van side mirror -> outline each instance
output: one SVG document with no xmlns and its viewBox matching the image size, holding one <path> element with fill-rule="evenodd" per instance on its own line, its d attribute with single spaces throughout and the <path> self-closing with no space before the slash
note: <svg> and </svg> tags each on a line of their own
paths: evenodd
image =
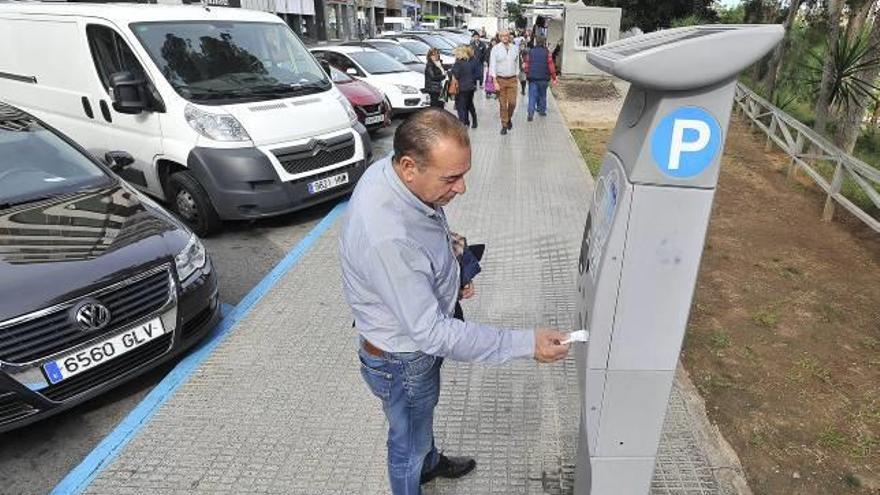
<svg viewBox="0 0 880 495">
<path fill-rule="evenodd" d="M 137 78 L 129 71 L 114 72 L 110 77 L 110 87 L 112 90 L 113 101 L 112 106 L 117 112 L 125 114 L 138 114 L 149 108 L 144 80 Z"/>
<path fill-rule="evenodd" d="M 353 76 L 357 76 L 358 74 L 356 69 L 352 67 L 348 67 L 350 68 L 346 69 L 346 74 Z"/>
<path fill-rule="evenodd" d="M 331 68 L 329 63 L 327 60 L 323 59 L 319 59 L 319 62 L 322 68 L 325 72 L 327 76 L 332 78 Z"/>
<path fill-rule="evenodd" d="M 110 151 L 104 154 L 104 162 L 116 173 L 134 162 L 134 158 L 128 153 L 124 151 Z"/>
</svg>

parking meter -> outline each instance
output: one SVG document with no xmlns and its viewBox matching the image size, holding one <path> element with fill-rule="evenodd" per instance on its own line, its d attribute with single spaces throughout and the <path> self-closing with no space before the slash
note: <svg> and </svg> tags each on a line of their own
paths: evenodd
<svg viewBox="0 0 880 495">
<path fill-rule="evenodd" d="M 740 72 L 770 51 L 783 37 L 783 27 L 776 25 L 732 26 L 716 25 L 673 29 L 617 41 L 588 53 L 591 64 L 631 83 L 601 167 L 587 219 L 579 261 L 577 327 L 590 330 L 589 344 L 574 348 L 578 364 L 581 413 L 575 481 L 576 495 L 643 495 L 649 493 L 663 423 L 689 313 L 719 171 L 720 160 L 733 102 L 736 78 Z"/>
</svg>

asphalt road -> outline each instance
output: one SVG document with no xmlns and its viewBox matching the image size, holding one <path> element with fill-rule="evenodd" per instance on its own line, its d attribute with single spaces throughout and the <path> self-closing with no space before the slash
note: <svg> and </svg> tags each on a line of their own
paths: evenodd
<svg viewBox="0 0 880 495">
<path fill-rule="evenodd" d="M 27 495 L 48 493 L 72 469 L 81 462 L 98 443 L 110 432 L 173 367 L 175 363 L 170 363 L 59 415 L 14 431 L 0 435 L 0 495 Z M 287 252 L 301 240 L 337 203 L 333 202 L 303 211 L 255 222 L 226 223 L 222 233 L 204 241 L 219 274 L 221 301 L 231 305 L 237 304 Z M 393 130 L 396 125 L 377 132 L 373 137 L 374 157 L 381 157 L 391 151 Z"/>
</svg>

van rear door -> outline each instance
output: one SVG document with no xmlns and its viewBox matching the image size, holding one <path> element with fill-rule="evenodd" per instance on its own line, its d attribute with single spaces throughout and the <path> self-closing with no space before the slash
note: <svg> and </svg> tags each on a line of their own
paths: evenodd
<svg viewBox="0 0 880 495">
<path fill-rule="evenodd" d="M 143 62 L 131 47 L 131 41 L 124 35 L 125 31 L 105 20 L 94 18 L 83 18 L 80 25 L 81 33 L 87 44 L 90 59 L 88 67 L 92 97 L 96 103 L 95 122 L 100 128 L 102 136 L 100 143 L 93 152 L 99 156 L 110 150 L 122 150 L 131 154 L 135 161 L 132 165 L 123 169 L 120 175 L 135 186 L 157 195 L 163 195 L 154 164 L 156 158 L 162 154 L 160 111 L 164 111 L 161 99 L 154 87 Z M 114 110 L 110 87 L 110 79 L 113 74 L 123 71 L 131 72 L 136 78 L 144 80 L 154 99 L 153 106 L 138 114 L 126 114 Z"/>
</svg>

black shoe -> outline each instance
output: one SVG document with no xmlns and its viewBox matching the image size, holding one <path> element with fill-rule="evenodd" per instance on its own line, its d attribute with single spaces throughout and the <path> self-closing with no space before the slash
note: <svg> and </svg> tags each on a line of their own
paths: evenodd
<svg viewBox="0 0 880 495">
<path fill-rule="evenodd" d="M 547 113 L 545 112 L 539 112 L 539 115 L 543 117 L 546 117 L 547 115 Z"/>
<path fill-rule="evenodd" d="M 501 131 L 501 135 L 506 135 L 507 133 L 507 129 L 506 127 L 502 127 Z"/>
<path fill-rule="evenodd" d="M 507 129 L 512 131 L 513 127 L 512 119 L 511 119 L 508 124 Z"/>
<path fill-rule="evenodd" d="M 422 474 L 420 482 L 422 484 L 427 483 L 438 477 L 454 479 L 459 478 L 469 473 L 475 468 L 476 464 L 475 459 L 464 457 L 450 457 L 440 454 L 440 459 L 436 467 L 430 471 Z"/>
<path fill-rule="evenodd" d="M 533 115 L 528 115 L 527 120 L 528 122 L 532 122 L 533 120 Z"/>
<path fill-rule="evenodd" d="M 476 122 L 474 122 L 471 126 L 472 129 L 476 129 L 478 126 Z"/>
</svg>

